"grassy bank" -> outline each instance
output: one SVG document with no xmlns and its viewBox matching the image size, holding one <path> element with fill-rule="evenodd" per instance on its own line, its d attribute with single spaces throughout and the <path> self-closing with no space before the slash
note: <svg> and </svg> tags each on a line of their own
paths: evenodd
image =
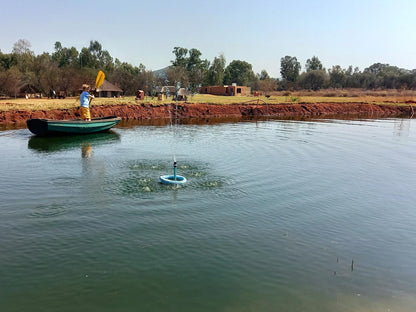
<svg viewBox="0 0 416 312">
<path fill-rule="evenodd" d="M 342 90 L 324 90 L 320 91 L 276 92 L 268 93 L 269 97 L 263 96 L 256 97 L 252 96 L 231 97 L 227 96 L 202 95 L 198 94 L 188 98 L 187 103 L 194 103 L 215 104 L 224 105 L 237 103 L 238 104 L 279 104 L 302 103 L 368 103 L 396 105 L 408 105 L 409 102 L 416 102 L 416 91 L 400 91 L 396 90 L 382 91 Z M 0 111 L 33 110 L 68 109 L 79 106 L 79 98 L 75 98 L 57 99 L 50 99 L 46 98 L 36 99 L 27 99 L 23 98 L 15 99 L 0 99 Z M 120 98 L 95 98 L 91 105 L 119 105 L 123 104 L 136 105 L 145 104 L 157 106 L 173 102 L 171 98 L 161 101 L 156 98 L 146 97 L 144 101 L 136 101 L 134 97 L 124 97 Z"/>
</svg>

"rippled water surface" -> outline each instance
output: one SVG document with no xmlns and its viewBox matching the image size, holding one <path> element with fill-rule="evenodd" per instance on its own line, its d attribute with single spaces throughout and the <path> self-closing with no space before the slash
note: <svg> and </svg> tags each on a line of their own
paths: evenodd
<svg viewBox="0 0 416 312">
<path fill-rule="evenodd" d="M 379 120 L 265 121 L 199 125 L 119 127 L 108 133 L 78 137 L 48 138 L 33 137 L 27 129 L 0 131 L 0 311 L 412 311 L 416 305 L 416 122 L 408 119 Z M 178 174 L 185 176 L 189 182 L 179 188 L 158 183 L 159 175 L 173 174 L 173 157 L 178 161 Z"/>
</svg>

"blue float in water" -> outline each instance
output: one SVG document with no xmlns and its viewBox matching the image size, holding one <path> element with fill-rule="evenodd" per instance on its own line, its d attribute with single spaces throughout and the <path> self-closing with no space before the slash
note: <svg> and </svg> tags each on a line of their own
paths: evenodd
<svg viewBox="0 0 416 312">
<path fill-rule="evenodd" d="M 174 162 L 174 175 L 168 175 L 160 176 L 160 180 L 162 184 L 185 184 L 187 181 L 185 177 L 181 176 L 176 174 L 177 163 L 175 159 Z"/>
<path fill-rule="evenodd" d="M 175 175 L 162 175 L 164 176 L 160 176 L 160 182 L 163 184 L 185 184 L 187 181 L 185 177 L 179 175 L 173 176 Z"/>
</svg>

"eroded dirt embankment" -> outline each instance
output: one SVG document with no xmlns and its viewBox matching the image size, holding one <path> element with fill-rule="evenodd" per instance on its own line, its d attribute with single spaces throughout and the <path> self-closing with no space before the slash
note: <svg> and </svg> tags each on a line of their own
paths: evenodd
<svg viewBox="0 0 416 312">
<path fill-rule="evenodd" d="M 257 117 L 265 116 L 286 117 L 333 117 L 349 115 L 350 117 L 363 115 L 375 118 L 407 116 L 411 116 L 413 111 L 412 106 L 383 105 L 360 103 L 324 103 L 304 104 L 300 103 L 292 104 L 261 104 L 257 105 L 241 104 L 220 105 L 212 104 L 179 104 L 152 106 L 147 104 L 135 105 L 95 106 L 91 108 L 92 117 L 96 117 L 111 116 L 115 115 L 125 120 L 144 120 L 166 118 L 170 117 L 170 112 L 180 118 L 200 118 L 223 117 L 246 117 L 250 116 Z M 62 119 L 74 119 L 79 118 L 79 112 L 78 108 L 62 110 L 39 110 L 35 111 L 25 110 L 5 111 L 0 113 L 0 124 L 22 123 L 31 118 Z"/>
</svg>

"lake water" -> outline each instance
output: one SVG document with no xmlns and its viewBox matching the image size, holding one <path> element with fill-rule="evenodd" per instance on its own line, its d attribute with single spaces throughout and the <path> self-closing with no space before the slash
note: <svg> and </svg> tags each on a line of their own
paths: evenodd
<svg viewBox="0 0 416 312">
<path fill-rule="evenodd" d="M 351 311 L 414 311 L 416 306 L 416 121 L 407 119 L 379 120 L 262 121 L 221 123 L 211 125 L 121 126 L 108 133 L 70 138 L 36 138 L 25 129 L 0 131 L 0 311 Z M 178 163 L 178 173 L 188 178 L 188 183 L 180 187 L 160 185 L 159 175 L 172 174 L 174 156 Z"/>
</svg>

